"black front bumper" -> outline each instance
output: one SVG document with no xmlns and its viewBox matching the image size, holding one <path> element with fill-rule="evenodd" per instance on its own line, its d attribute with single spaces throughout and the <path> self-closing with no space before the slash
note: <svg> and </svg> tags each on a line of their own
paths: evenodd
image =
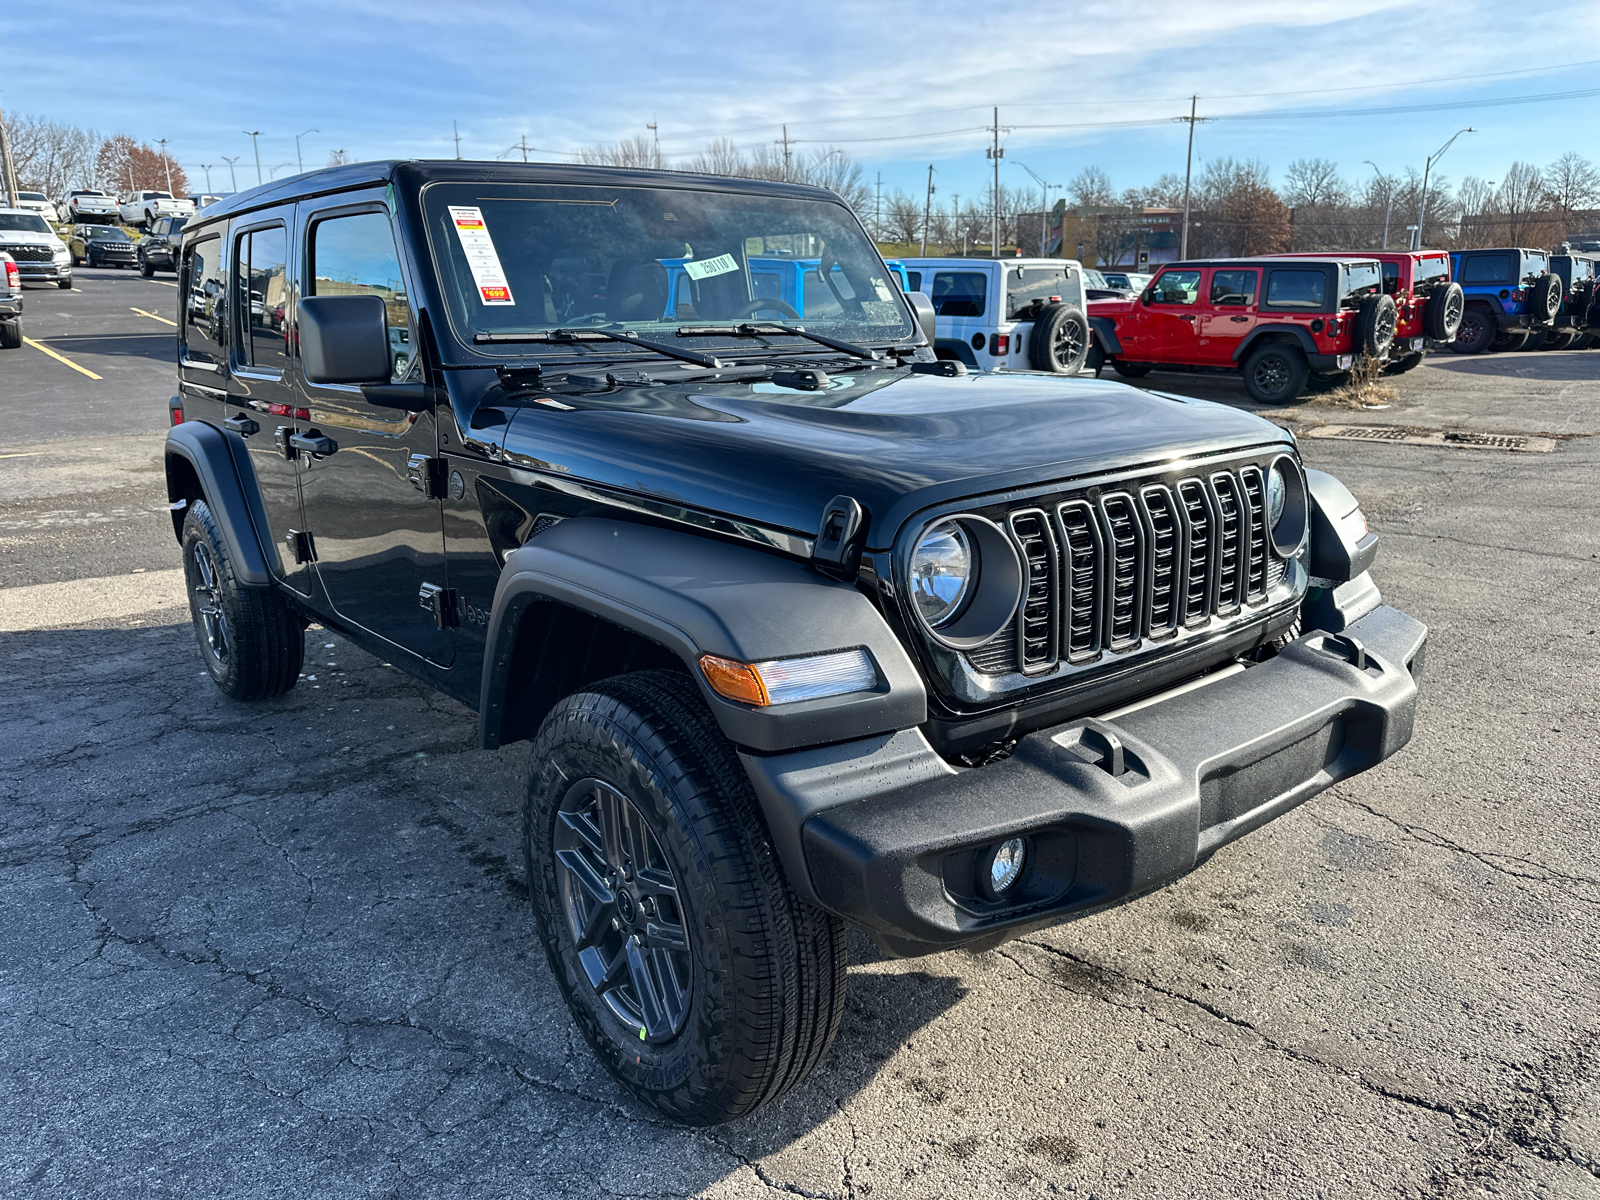
<svg viewBox="0 0 1600 1200">
<path fill-rule="evenodd" d="M 959 771 L 934 754 L 918 730 L 781 755 L 742 754 L 792 885 L 810 900 L 860 925 L 888 953 L 919 954 L 967 943 L 993 943 L 1163 885 L 1190 871 L 1222 846 L 1398 751 L 1410 738 L 1427 627 L 1397 610 L 1381 606 L 1340 634 L 1309 633 L 1266 662 L 1105 721 L 1079 720 L 1025 737 L 1006 761 Z M 1013 836 L 1027 839 L 1029 866 L 1001 901 L 983 898 L 976 883 L 985 849 Z"/>
</svg>

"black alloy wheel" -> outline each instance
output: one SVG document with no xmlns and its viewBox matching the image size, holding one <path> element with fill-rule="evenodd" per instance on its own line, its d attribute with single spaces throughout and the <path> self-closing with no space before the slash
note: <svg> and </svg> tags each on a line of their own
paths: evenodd
<svg viewBox="0 0 1600 1200">
<path fill-rule="evenodd" d="M 242 588 L 234 575 L 227 544 L 205 500 L 190 500 L 182 531 L 183 560 L 192 621 L 205 669 L 219 689 L 234 700 L 257 700 L 286 692 L 297 682 L 304 654 L 304 624 L 274 588 Z"/>
<path fill-rule="evenodd" d="M 638 1041 L 660 1045 L 681 1033 L 689 1011 L 692 963 L 677 882 L 653 833 L 638 810 L 618 789 L 599 779 L 588 777 L 574 781 L 561 801 L 554 833 L 557 884 L 573 945 L 590 986 L 625 1028 L 638 1029 Z"/>
<path fill-rule="evenodd" d="M 1487 350 L 1496 337 L 1496 321 L 1485 309 L 1472 308 L 1465 311 L 1451 346 L 1454 352 L 1462 354 L 1478 354 Z"/>
<path fill-rule="evenodd" d="M 1074 375 L 1082 371 L 1091 340 L 1087 319 L 1076 306 L 1057 303 L 1044 305 L 1034 319 L 1028 345 L 1029 364 L 1032 369 L 1052 373 Z"/>
<path fill-rule="evenodd" d="M 692 680 L 683 672 L 656 670 L 604 679 L 559 701 L 545 718 L 532 748 L 523 816 L 523 842 L 529 893 L 540 941 L 573 1020 L 601 1064 L 637 1099 L 676 1121 L 706 1126 L 744 1116 L 795 1086 L 813 1070 L 835 1035 L 843 1009 L 846 964 L 843 922 L 799 899 L 784 879 L 748 776 Z"/>
<path fill-rule="evenodd" d="M 1260 404 L 1285 404 L 1297 398 L 1306 385 L 1309 369 L 1303 354 L 1295 347 L 1279 344 L 1268 344 L 1255 351 L 1244 365 L 1244 382 L 1247 393 Z"/>
</svg>

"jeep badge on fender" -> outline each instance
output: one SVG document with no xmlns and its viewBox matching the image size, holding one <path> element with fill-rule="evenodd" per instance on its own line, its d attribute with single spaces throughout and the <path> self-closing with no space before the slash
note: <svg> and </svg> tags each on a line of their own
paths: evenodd
<svg viewBox="0 0 1600 1200">
<path fill-rule="evenodd" d="M 181 344 L 165 467 L 202 663 L 227 697 L 259 701 L 296 685 L 307 623 L 317 621 L 477 711 L 485 749 L 532 741 L 522 820 L 531 922 L 579 1031 L 621 1086 L 672 1119 L 703 1125 L 744 1116 L 804 1080 L 834 1038 L 844 1006 L 847 922 L 896 956 L 994 944 L 1170 883 L 1231 841 L 1398 751 L 1410 737 L 1427 629 L 1383 602 L 1368 570 L 1377 548 L 1354 497 L 1330 476 L 1304 469 L 1292 435 L 1248 413 L 1082 377 L 966 370 L 935 358 L 933 304 L 906 292 L 840 197 L 822 188 L 656 171 L 450 161 L 341 165 L 239 193 L 199 211 L 181 230 Z M 1324 284 L 1328 316 L 1345 324 L 1350 271 L 1289 264 Z M 1268 300 L 1316 292 L 1265 267 Z M 1203 266 L 1183 288 L 1234 286 Z"/>
</svg>

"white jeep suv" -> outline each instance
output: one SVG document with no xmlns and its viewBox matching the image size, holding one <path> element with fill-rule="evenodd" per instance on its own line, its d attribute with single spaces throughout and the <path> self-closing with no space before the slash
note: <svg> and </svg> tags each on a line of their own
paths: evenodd
<svg viewBox="0 0 1600 1200">
<path fill-rule="evenodd" d="M 1091 338 L 1085 308 L 1084 270 L 1077 260 L 1050 258 L 928 258 L 904 258 L 908 291 L 927 293 L 936 313 L 935 351 L 940 358 L 961 360 L 970 368 L 992 371 L 1027 370 L 1074 375 L 1082 369 Z"/>
</svg>

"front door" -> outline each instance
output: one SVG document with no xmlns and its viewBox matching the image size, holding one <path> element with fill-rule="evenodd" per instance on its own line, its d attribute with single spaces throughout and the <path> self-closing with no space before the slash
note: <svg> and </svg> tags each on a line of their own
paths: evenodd
<svg viewBox="0 0 1600 1200">
<path fill-rule="evenodd" d="M 442 516 L 432 465 L 441 452 L 434 413 L 412 413 L 368 404 L 356 386 L 310 384 L 297 368 L 309 434 L 330 437 L 338 449 L 326 455 L 306 455 L 300 481 L 306 520 L 316 544 L 316 571 L 334 611 L 347 620 L 433 662 L 448 666 L 453 656 L 453 635 L 418 599 L 424 585 L 446 586 Z M 381 192 L 362 203 L 344 203 L 310 211 L 302 223 L 300 285 L 302 296 L 372 294 L 384 300 L 389 324 L 393 380 L 410 376 L 417 343 L 409 336 L 412 325 L 408 291 Z"/>
<path fill-rule="evenodd" d="M 1188 364 L 1197 362 L 1199 332 L 1197 328 L 1202 272 L 1198 269 L 1166 269 L 1153 281 L 1146 298 L 1137 303 L 1131 316 L 1135 337 L 1124 341 L 1122 357 L 1133 362 L 1167 362 Z"/>
<path fill-rule="evenodd" d="M 288 228 L 293 224 L 291 207 L 254 215 L 230 232 L 227 321 L 232 333 L 231 368 L 227 387 L 229 418 L 248 417 L 261 427 L 245 440 L 285 583 L 305 596 L 313 592 L 304 539 L 297 536 L 305 530 L 297 484 L 299 454 L 289 440 L 300 428 L 296 394 L 289 376 L 284 314 L 290 269 Z M 185 303 L 203 307 L 207 280 L 199 280 L 200 296 L 191 292 Z"/>
<path fill-rule="evenodd" d="M 1229 367 L 1234 361 L 1234 353 L 1257 324 L 1258 271 L 1251 269 L 1217 268 L 1208 272 L 1207 295 L 1208 303 L 1202 306 L 1197 319 L 1199 363 Z"/>
</svg>

